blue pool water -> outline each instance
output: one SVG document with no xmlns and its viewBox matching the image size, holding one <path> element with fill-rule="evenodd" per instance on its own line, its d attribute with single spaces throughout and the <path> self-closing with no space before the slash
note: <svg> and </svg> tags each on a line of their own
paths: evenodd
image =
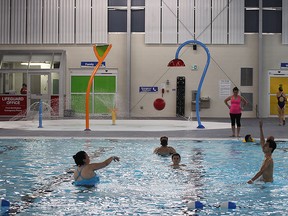
<svg viewBox="0 0 288 216">
<path fill-rule="evenodd" d="M 263 159 L 263 154 L 260 146 L 235 140 L 209 140 L 205 141 L 181 140 L 169 140 L 170 145 L 174 147 L 182 156 L 182 163 L 187 165 L 182 170 L 170 168 L 171 158 L 158 156 L 152 153 L 155 147 L 159 147 L 159 141 L 152 139 L 118 139 L 109 140 L 103 139 L 0 139 L 0 197 L 10 201 L 14 210 L 19 212 L 19 215 L 134 215 L 262 215 L 287 215 L 288 193 L 287 175 L 288 161 L 287 142 L 278 143 L 278 147 L 273 154 L 275 166 L 274 171 L 274 183 L 263 184 L 259 182 L 252 185 L 245 184 L 258 171 Z M 95 188 L 76 187 L 72 185 L 72 174 L 65 172 L 74 166 L 73 155 L 80 150 L 84 150 L 93 158 L 92 162 L 102 161 L 111 156 L 115 155 L 121 158 L 120 163 L 113 162 L 107 167 L 97 172 L 100 177 L 100 184 Z M 204 209 L 196 211 L 191 209 L 187 210 L 187 201 L 198 200 L 205 204 Z M 226 201 L 234 201 L 238 207 L 234 210 L 222 209 L 215 207 L 220 203 Z"/>
</svg>

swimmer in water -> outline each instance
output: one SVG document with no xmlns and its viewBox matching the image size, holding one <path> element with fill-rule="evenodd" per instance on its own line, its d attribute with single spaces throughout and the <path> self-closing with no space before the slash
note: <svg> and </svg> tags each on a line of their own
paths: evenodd
<svg viewBox="0 0 288 216">
<path fill-rule="evenodd" d="M 162 156 L 168 156 L 173 154 L 177 152 L 176 151 L 173 147 L 168 146 L 168 137 L 164 136 L 163 135 L 160 139 L 161 147 L 157 147 L 154 151 L 154 153 Z"/>
<path fill-rule="evenodd" d="M 77 166 L 77 167 L 74 172 L 74 185 L 79 186 L 95 186 L 95 184 L 99 182 L 99 178 L 95 173 L 94 171 L 97 170 L 101 169 L 107 166 L 113 161 L 120 161 L 119 157 L 114 156 L 109 158 L 102 162 L 98 163 L 90 163 L 90 159 L 88 155 L 85 151 L 80 151 L 75 155 L 73 157 L 75 162 Z"/>
<path fill-rule="evenodd" d="M 251 135 L 252 134 L 247 134 L 244 139 L 246 143 L 247 142 L 254 142 L 254 140 Z"/>
<path fill-rule="evenodd" d="M 265 157 L 261 167 L 259 171 L 256 173 L 254 177 L 250 179 L 250 180 L 246 183 L 251 184 L 260 177 L 260 181 L 267 182 L 273 182 L 273 176 L 274 162 L 272 156 L 273 151 L 276 149 L 276 144 L 274 140 L 274 137 L 271 136 L 267 138 L 266 143 L 265 140 L 263 130 L 263 122 L 261 121 L 259 122 L 260 134 L 260 143 Z"/>
<path fill-rule="evenodd" d="M 183 164 L 180 164 L 181 160 L 181 158 L 180 154 L 176 153 L 174 153 L 171 158 L 172 160 L 172 164 L 170 166 L 174 168 L 174 169 L 179 168 L 187 165 Z"/>
</svg>

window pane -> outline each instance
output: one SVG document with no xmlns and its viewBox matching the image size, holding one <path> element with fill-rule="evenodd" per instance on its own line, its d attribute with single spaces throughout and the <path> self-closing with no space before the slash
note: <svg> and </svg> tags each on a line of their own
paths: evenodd
<svg viewBox="0 0 288 216">
<path fill-rule="evenodd" d="M 109 10 L 108 13 L 108 31 L 111 32 L 127 32 L 127 11 L 121 10 Z"/>
<path fill-rule="evenodd" d="M 71 107 L 73 111 L 78 114 L 85 113 L 86 111 L 86 95 L 84 94 L 71 94 Z M 89 101 L 89 111 L 91 114 L 92 110 L 92 97 L 90 94 Z"/>
<path fill-rule="evenodd" d="M 94 94 L 94 113 L 97 114 L 106 114 L 110 113 L 113 108 L 115 108 L 115 94 Z"/>
<path fill-rule="evenodd" d="M 105 92 L 106 93 L 115 93 L 116 91 L 116 77 L 114 76 L 95 76 L 94 79 L 94 92 L 101 93 Z"/>
<path fill-rule="evenodd" d="M 0 76 L 0 94 L 20 94 L 20 91 L 22 87 L 22 84 L 26 82 L 25 81 L 24 78 L 26 78 L 26 73 L 24 77 L 22 73 L 1 73 Z"/>
<path fill-rule="evenodd" d="M 263 7 L 282 7 L 282 0 L 263 0 Z"/>
<path fill-rule="evenodd" d="M 71 79 L 71 92 L 74 93 L 86 93 L 87 88 L 89 81 L 90 77 L 88 76 L 72 76 Z"/>
<path fill-rule="evenodd" d="M 145 11 L 143 10 L 132 10 L 131 17 L 132 21 L 131 22 L 131 31 L 134 32 L 145 32 Z"/>
<path fill-rule="evenodd" d="M 282 7 L 282 0 L 263 0 L 263 7 Z M 259 0 L 245 0 L 245 7 L 259 7 Z"/>
<path fill-rule="evenodd" d="M 29 68 L 32 69 L 49 69 L 51 68 L 52 56 L 51 54 L 46 54 L 48 55 L 32 55 L 30 65 L 29 63 Z"/>
<path fill-rule="evenodd" d="M 28 55 L 3 55 L 2 66 L 1 64 L 1 69 L 27 69 L 29 60 L 30 60 L 30 56 Z"/>
<path fill-rule="evenodd" d="M 282 31 L 282 11 L 276 10 L 263 10 L 263 32 L 266 33 L 281 33 Z"/>
<path fill-rule="evenodd" d="M 54 57 L 53 66 L 52 64 L 52 69 L 56 69 L 60 68 L 60 65 L 62 54 L 55 54 Z"/>
<path fill-rule="evenodd" d="M 253 86 L 253 68 L 241 68 L 241 86 Z"/>
<path fill-rule="evenodd" d="M 258 33 L 259 31 L 259 11 L 257 10 L 246 10 L 245 13 L 245 33 Z"/>
<path fill-rule="evenodd" d="M 259 7 L 259 0 L 245 0 L 245 7 Z"/>
<path fill-rule="evenodd" d="M 59 74 L 57 73 L 51 73 L 52 89 L 52 94 L 59 94 Z"/>
<path fill-rule="evenodd" d="M 109 0 L 108 2 L 108 6 L 127 6 L 127 0 Z"/>
<path fill-rule="evenodd" d="M 133 5 L 131 6 L 145 6 L 145 0 L 132 0 L 131 4 Z"/>
</svg>

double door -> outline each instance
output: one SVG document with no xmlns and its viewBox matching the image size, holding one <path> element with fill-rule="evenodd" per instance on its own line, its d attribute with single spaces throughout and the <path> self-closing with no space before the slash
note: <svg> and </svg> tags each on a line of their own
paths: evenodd
<svg viewBox="0 0 288 216">
<path fill-rule="evenodd" d="M 278 114 L 278 107 L 277 94 L 279 86 L 283 86 L 282 87 L 285 93 L 287 98 L 288 94 L 288 75 L 284 76 L 277 75 L 279 76 L 274 75 L 276 76 L 270 76 L 270 84 L 269 88 L 270 92 L 269 91 L 270 99 L 270 115 L 272 115 L 273 116 Z M 287 103 L 286 101 L 286 106 L 285 113 L 287 116 L 288 112 Z"/>
</svg>

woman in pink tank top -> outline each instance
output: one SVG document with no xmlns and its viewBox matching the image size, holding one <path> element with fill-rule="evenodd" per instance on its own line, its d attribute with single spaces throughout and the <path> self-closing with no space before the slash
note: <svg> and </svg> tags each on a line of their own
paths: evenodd
<svg viewBox="0 0 288 216">
<path fill-rule="evenodd" d="M 232 133 L 232 137 L 236 137 L 234 136 L 240 137 L 241 121 L 242 110 L 244 106 L 246 106 L 248 102 L 241 96 L 239 94 L 238 96 L 239 90 L 237 87 L 234 87 L 233 90 L 233 95 L 228 97 L 224 100 L 224 102 L 229 109 L 230 111 L 229 115 L 230 114 Z M 237 130 L 236 132 L 235 124 L 235 122 L 237 126 Z M 230 101 L 230 105 L 229 106 L 228 101 Z"/>
</svg>

